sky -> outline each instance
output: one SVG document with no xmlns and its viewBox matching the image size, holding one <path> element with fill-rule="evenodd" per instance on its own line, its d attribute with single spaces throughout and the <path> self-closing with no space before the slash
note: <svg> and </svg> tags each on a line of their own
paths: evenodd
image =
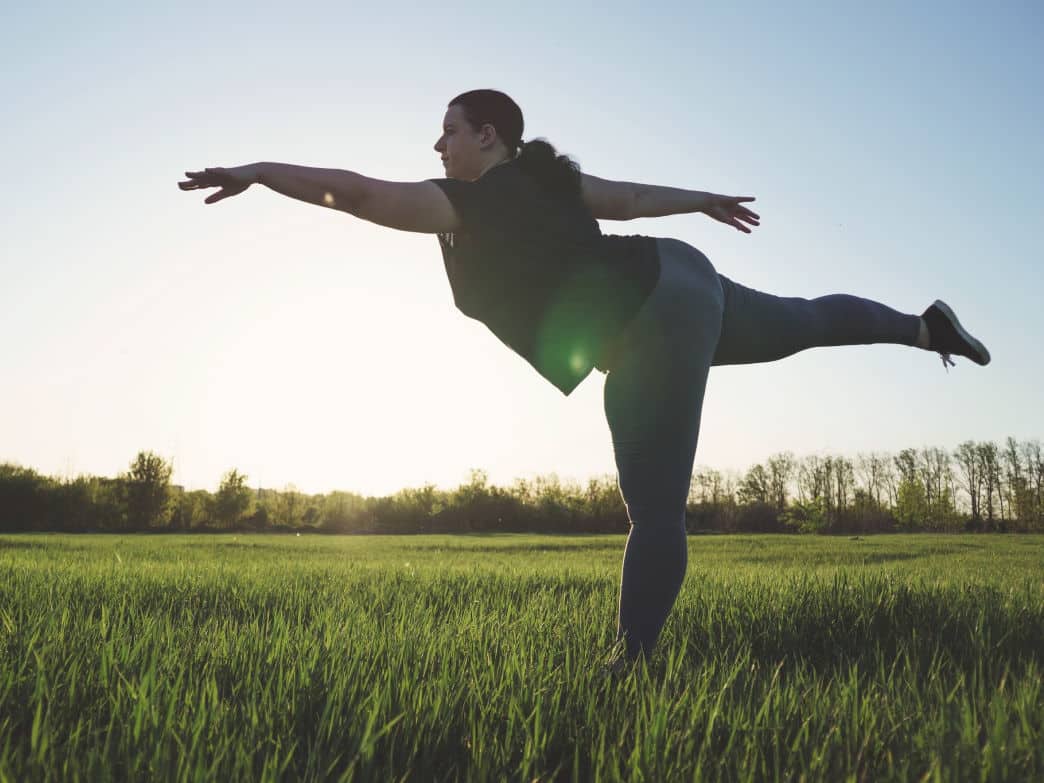
<svg viewBox="0 0 1044 783">
<path fill-rule="evenodd" d="M 62 478 L 123 473 L 140 449 L 172 460 L 174 484 L 213 491 L 225 471 L 236 467 L 254 487 L 384 494 L 429 483 L 451 489 L 482 468 L 495 484 L 552 472 L 569 481 L 616 474 L 597 371 L 567 398 L 481 325 L 455 310 L 435 236 L 399 232 L 281 196 L 260 186 L 212 206 L 175 185 L 186 170 L 269 161 L 351 170 L 385 180 L 416 181 L 444 176 L 435 144 L 448 99 L 465 90 L 488 86 L 509 93 L 524 110 L 526 139 L 543 137 L 598 177 L 753 197 L 762 223 L 749 236 L 698 214 L 600 223 L 604 233 L 676 237 L 704 251 L 721 273 L 754 288 L 792 297 L 851 292 L 915 314 L 942 297 L 993 353 L 986 369 L 961 359 L 946 373 L 937 355 L 894 345 L 817 349 L 771 364 L 711 370 L 696 464 L 739 472 L 779 451 L 842 454 L 1044 437 L 1042 266 L 1044 259 L 1044 6 L 1037 2 L 810 3 L 358 3 L 257 3 L 21 3 L 0 14 L 0 92 L 6 184 L 0 199 L 0 458 Z"/>
</svg>

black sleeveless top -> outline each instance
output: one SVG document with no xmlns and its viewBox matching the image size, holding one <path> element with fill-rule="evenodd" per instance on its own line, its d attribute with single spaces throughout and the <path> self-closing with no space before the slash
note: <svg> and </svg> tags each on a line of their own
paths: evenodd
<svg viewBox="0 0 1044 783">
<path fill-rule="evenodd" d="M 493 167 L 474 182 L 452 179 L 431 180 L 443 189 L 461 219 L 462 229 L 438 237 L 455 304 L 463 313 L 484 323 L 499 339 L 527 360 L 535 369 L 567 396 L 596 367 L 604 370 L 612 343 L 646 300 L 659 279 L 659 260 L 655 237 L 604 235 L 581 198 L 547 192 L 513 160 Z"/>
</svg>

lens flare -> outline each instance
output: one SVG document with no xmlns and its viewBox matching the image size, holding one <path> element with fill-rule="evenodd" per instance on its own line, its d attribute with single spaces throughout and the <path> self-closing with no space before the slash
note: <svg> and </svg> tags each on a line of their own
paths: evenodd
<svg viewBox="0 0 1044 783">
<path fill-rule="evenodd" d="M 536 339 L 537 366 L 552 377 L 581 379 L 592 367 L 598 356 L 599 347 L 602 343 L 602 335 L 606 334 L 606 316 L 615 310 L 613 301 L 614 289 L 606 271 L 597 265 L 580 263 L 561 284 L 543 312 Z"/>
</svg>

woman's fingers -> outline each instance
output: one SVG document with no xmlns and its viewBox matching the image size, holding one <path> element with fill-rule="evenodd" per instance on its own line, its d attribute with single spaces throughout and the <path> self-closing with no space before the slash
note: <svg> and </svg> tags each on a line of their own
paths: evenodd
<svg viewBox="0 0 1044 783">
<path fill-rule="evenodd" d="M 744 233 L 751 234 L 751 229 L 746 225 L 759 226 L 760 216 L 741 204 L 741 203 L 754 201 L 755 197 L 749 196 L 737 197 L 731 196 L 717 195 L 713 197 L 711 206 L 705 212 L 711 217 Z"/>
<path fill-rule="evenodd" d="M 179 187 L 183 190 L 193 190 L 203 188 L 216 187 L 219 183 L 206 181 L 197 179 L 182 181 L 178 183 Z"/>
<path fill-rule="evenodd" d="M 178 182 L 180 190 L 188 191 L 206 188 L 221 188 L 216 193 L 212 193 L 204 200 L 204 204 L 214 204 L 224 199 L 243 193 L 249 186 L 250 182 L 244 182 L 243 178 L 221 167 L 207 168 L 200 171 L 187 171 L 183 172 L 190 179 Z"/>
<path fill-rule="evenodd" d="M 760 217 L 748 209 L 738 204 L 739 199 L 731 196 L 726 203 L 722 204 L 722 208 L 719 214 L 713 216 L 722 222 L 744 233 L 750 234 L 751 231 L 747 224 L 754 226 L 759 226 Z M 752 198 L 744 197 L 748 200 L 753 200 Z"/>
<path fill-rule="evenodd" d="M 753 198 L 748 197 L 732 198 L 731 211 L 733 217 L 755 224 L 760 220 L 760 216 L 749 209 L 738 203 L 743 200 L 753 200 Z"/>
<path fill-rule="evenodd" d="M 218 182 L 213 182 L 203 176 L 201 172 L 184 172 L 190 179 L 177 183 L 182 190 L 192 190 L 207 187 L 212 187 L 217 186 Z"/>
<path fill-rule="evenodd" d="M 233 192 L 223 188 L 223 189 L 207 197 L 204 202 L 206 204 L 212 204 L 236 194 Z"/>
<path fill-rule="evenodd" d="M 209 187 L 218 186 L 231 179 L 222 168 L 208 168 L 201 171 L 186 171 L 185 175 L 190 178 L 190 182 L 196 187 Z"/>
<path fill-rule="evenodd" d="M 733 197 L 732 200 L 734 205 L 735 211 L 739 214 L 750 216 L 757 219 L 759 215 L 748 208 L 740 205 L 743 202 L 755 201 L 755 197 Z"/>
<path fill-rule="evenodd" d="M 237 185 L 226 185 L 221 190 L 216 193 L 212 194 L 205 199 L 205 204 L 210 204 L 215 203 L 223 199 L 237 195 L 245 191 L 248 186 L 235 184 Z"/>
<path fill-rule="evenodd" d="M 209 196 L 204 203 L 211 204 L 238 193 L 244 189 L 230 177 L 220 168 L 208 168 L 201 171 L 186 171 L 185 175 L 190 179 L 178 182 L 178 186 L 181 190 L 186 191 L 208 188 L 219 187 L 224 188 L 217 193 Z"/>
</svg>

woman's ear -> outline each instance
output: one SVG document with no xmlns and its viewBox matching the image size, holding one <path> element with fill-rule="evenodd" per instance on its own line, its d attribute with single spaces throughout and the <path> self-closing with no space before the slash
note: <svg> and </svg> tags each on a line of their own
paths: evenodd
<svg viewBox="0 0 1044 783">
<path fill-rule="evenodd" d="M 497 140 L 497 133 L 495 127 L 491 124 L 488 123 L 483 125 L 479 133 L 479 139 L 480 147 L 484 150 L 492 148 Z"/>
</svg>

